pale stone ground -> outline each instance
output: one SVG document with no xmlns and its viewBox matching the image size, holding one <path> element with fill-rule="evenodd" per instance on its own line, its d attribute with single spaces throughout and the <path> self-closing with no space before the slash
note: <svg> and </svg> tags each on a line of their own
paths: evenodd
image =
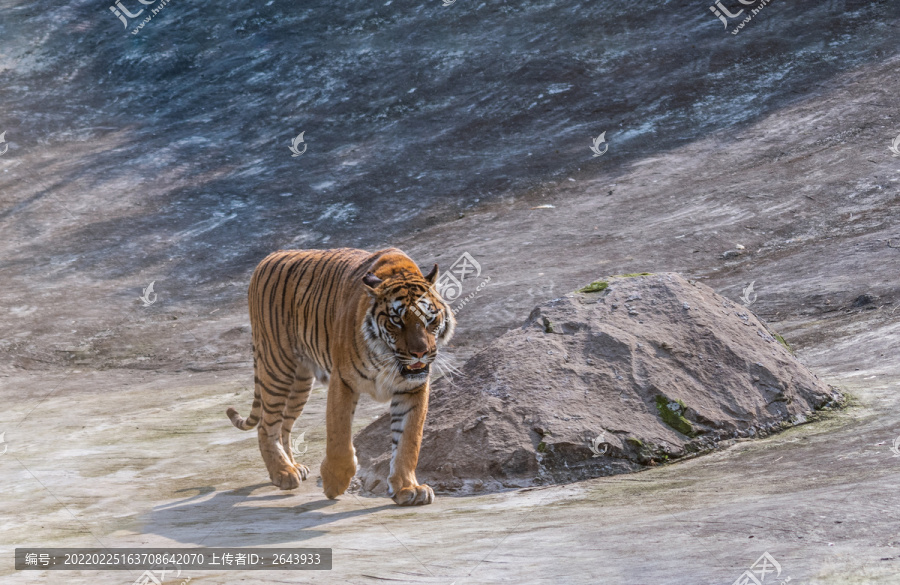
<svg viewBox="0 0 900 585">
<path fill-rule="evenodd" d="M 900 460 L 888 449 L 898 433 L 896 382 L 875 369 L 829 379 L 859 397 L 858 406 L 761 441 L 743 441 L 722 452 L 645 472 L 566 485 L 472 497 L 439 497 L 431 507 L 399 509 L 390 500 L 349 495 L 328 502 L 313 479 L 291 494 L 269 486 L 256 446 L 255 432 L 237 432 L 223 416 L 224 405 L 248 403 L 247 372 L 232 371 L 178 376 L 86 372 L 44 379 L 44 389 L 57 388 L 40 409 L 15 426 L 40 400 L 36 391 L 4 413 L 8 451 L 0 460 L 3 476 L 0 572 L 4 583 L 130 583 L 139 575 L 126 572 L 14 572 L 11 565 L 14 546 L 103 547 L 282 546 L 333 547 L 335 568 L 329 573 L 191 571 L 192 583 L 286 582 L 367 583 L 382 581 L 410 583 L 731 583 L 766 550 L 781 564 L 783 574 L 798 583 L 896 583 L 900 569 Z M 324 394 L 320 387 L 308 406 L 307 461 L 316 470 L 322 455 Z M 360 426 L 383 408 L 368 400 L 356 418 Z M 26 387 L 32 377 L 9 375 L 3 385 Z"/>
</svg>

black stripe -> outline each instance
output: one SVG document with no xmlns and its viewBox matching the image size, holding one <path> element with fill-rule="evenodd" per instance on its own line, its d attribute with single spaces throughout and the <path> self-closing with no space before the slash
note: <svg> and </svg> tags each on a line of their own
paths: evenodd
<svg viewBox="0 0 900 585">
<path fill-rule="evenodd" d="M 264 404 L 263 407 L 263 411 L 267 414 L 281 416 L 283 413 L 283 404 L 276 410 L 272 410 L 266 407 L 269 405 Z"/>
<path fill-rule="evenodd" d="M 301 324 L 303 332 L 303 339 L 308 351 L 314 348 L 315 339 L 309 339 L 308 334 L 312 332 L 309 323 L 310 317 L 308 300 L 318 286 L 320 281 L 316 276 L 318 269 L 324 263 L 323 258 L 320 256 L 313 260 L 312 272 L 309 278 L 309 282 L 298 304 L 303 310 L 303 323 Z"/>
<path fill-rule="evenodd" d="M 393 408 L 391 413 L 392 421 L 395 417 L 396 418 L 398 419 L 403 417 L 416 407 L 415 406 L 411 406 L 406 410 L 401 413 L 397 414 L 393 412 Z"/>
<path fill-rule="evenodd" d="M 356 394 L 356 392 L 350 384 L 341 376 L 340 375 L 340 380 L 349 390 L 355 394 Z"/>
<path fill-rule="evenodd" d="M 304 264 L 301 260 L 294 258 L 283 279 L 282 285 L 285 291 L 282 300 L 282 308 L 285 315 L 285 323 L 287 327 L 287 334 L 288 342 L 292 350 L 296 350 L 297 344 L 296 333 L 296 328 L 291 325 L 294 323 L 294 298 L 296 294 L 297 283 L 292 283 L 292 278 L 297 270 L 301 269 Z M 286 293 L 290 291 L 290 296 Z"/>
<path fill-rule="evenodd" d="M 295 351 L 302 344 L 304 349 L 308 349 L 304 340 L 295 336 L 300 333 L 299 328 L 305 325 L 301 323 L 299 314 L 302 308 L 300 302 L 297 289 L 302 285 L 305 287 L 304 292 L 308 287 L 308 283 L 305 283 L 304 278 L 306 274 L 315 263 L 310 261 L 307 257 L 302 260 L 302 272 L 298 275 L 292 300 L 293 306 L 292 311 L 293 319 L 291 325 L 292 332 L 295 337 L 293 342 Z"/>
<path fill-rule="evenodd" d="M 329 369 L 331 368 L 330 349 L 330 337 L 328 329 L 331 308 L 330 305 L 334 302 L 333 296 L 335 285 L 340 283 L 340 279 L 344 276 L 342 268 L 344 268 L 345 261 L 339 258 L 335 262 L 329 275 L 329 287 L 320 303 L 324 305 L 320 309 L 323 322 L 322 326 L 324 338 L 324 347 L 322 347 L 324 361 Z"/>
<path fill-rule="evenodd" d="M 276 369 L 283 379 L 288 380 L 293 379 L 295 368 L 285 369 L 279 361 L 275 359 L 275 355 L 271 350 L 270 345 L 270 341 L 267 337 L 260 340 L 264 352 L 261 366 L 263 370 L 270 374 L 271 378 L 276 378 L 269 369 L 270 366 Z"/>
<path fill-rule="evenodd" d="M 420 386 L 410 390 L 394 390 L 392 394 L 399 395 L 407 395 L 416 394 L 423 390 L 423 386 Z"/>
</svg>

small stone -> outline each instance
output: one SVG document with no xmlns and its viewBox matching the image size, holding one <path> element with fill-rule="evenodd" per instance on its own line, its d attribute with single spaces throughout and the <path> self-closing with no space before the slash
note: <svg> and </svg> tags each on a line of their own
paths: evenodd
<svg viewBox="0 0 900 585">
<path fill-rule="evenodd" d="M 857 297 L 854 302 L 852 306 L 855 307 L 861 307 L 872 304 L 879 300 L 878 296 L 866 293 Z"/>
</svg>

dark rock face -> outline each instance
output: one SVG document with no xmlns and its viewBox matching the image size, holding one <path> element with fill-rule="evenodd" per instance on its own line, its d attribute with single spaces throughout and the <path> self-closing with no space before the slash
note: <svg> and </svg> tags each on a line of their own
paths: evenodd
<svg viewBox="0 0 900 585">
<path fill-rule="evenodd" d="M 722 440 L 763 435 L 805 420 L 811 412 L 842 398 L 799 363 L 786 346 L 751 311 L 713 292 L 709 287 L 669 274 L 610 278 L 591 288 L 598 292 L 573 293 L 535 308 L 522 328 L 510 331 L 472 358 L 452 385 L 446 378 L 434 384 L 417 473 L 419 480 L 439 490 L 463 492 L 565 482 L 638 470 L 642 467 L 712 449 Z M 389 416 L 385 414 L 355 437 L 363 488 L 374 493 L 384 492 L 390 454 Z"/>
<path fill-rule="evenodd" d="M 39 241 L 38 252 L 77 255 L 81 266 L 103 276 L 153 265 L 171 257 L 191 258 L 167 269 L 203 298 L 196 285 L 244 273 L 269 252 L 282 247 L 376 246 L 418 228 L 449 221 L 476 205 L 516 190 L 592 171 L 591 140 L 606 131 L 611 150 L 602 159 L 607 166 L 634 160 L 758 117 L 838 73 L 866 62 L 880 62 L 897 47 L 891 33 L 900 9 L 895 3 L 859 3 L 838 13 L 827 3 L 808 3 L 801 9 L 769 8 L 736 37 L 726 30 L 705 4 L 657 2 L 635 7 L 593 2 L 456 3 L 446 8 L 439 2 L 307 2 L 301 6 L 289 0 L 171 2 L 139 30 L 140 23 L 164 2 L 123 0 L 124 7 L 140 16 L 122 21 L 102 2 L 36 0 L 16 3 L 0 19 L 3 125 L 12 148 L 4 157 L 24 164 L 0 178 L 0 193 L 17 193 L 16 199 L 0 199 L 4 213 L 20 218 L 52 195 L 76 211 L 86 207 L 104 211 L 90 225 Z M 122 210 L 96 202 L 105 191 L 135 203 Z M 298 158 L 288 148 L 302 131 L 309 149 Z M 134 258 L 124 269 L 108 260 L 119 253 Z M 48 183 L 28 189 L 38 176 Z"/>
</svg>

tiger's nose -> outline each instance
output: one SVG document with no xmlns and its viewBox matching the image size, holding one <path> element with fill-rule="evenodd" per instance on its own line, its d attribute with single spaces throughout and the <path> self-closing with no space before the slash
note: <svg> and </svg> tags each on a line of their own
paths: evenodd
<svg viewBox="0 0 900 585">
<path fill-rule="evenodd" d="M 420 359 L 424 357 L 426 352 L 424 351 L 419 352 L 411 351 L 410 350 L 410 354 L 414 357 Z"/>
</svg>

